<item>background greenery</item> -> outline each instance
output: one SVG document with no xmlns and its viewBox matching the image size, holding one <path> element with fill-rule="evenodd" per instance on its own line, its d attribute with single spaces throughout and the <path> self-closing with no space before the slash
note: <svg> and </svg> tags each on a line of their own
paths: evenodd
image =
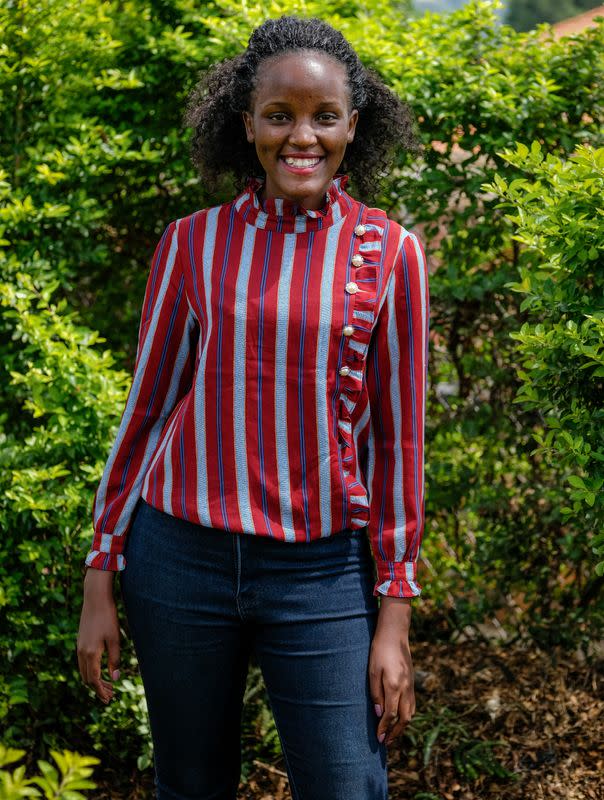
<svg viewBox="0 0 604 800">
<path fill-rule="evenodd" d="M 26 749 L 30 765 L 66 748 L 102 754 L 104 766 L 124 772 L 150 769 L 151 755 L 144 697 L 128 637 L 123 636 L 122 675 L 115 702 L 101 709 L 78 679 L 75 643 L 81 600 L 81 568 L 91 537 L 91 502 L 123 407 L 135 353 L 138 318 L 152 249 L 167 222 L 232 196 L 231 186 L 210 197 L 192 170 L 181 112 L 201 69 L 244 48 L 250 30 L 268 16 L 290 13 L 324 17 L 341 30 L 360 54 L 415 111 L 425 152 L 418 161 L 401 152 L 376 202 L 424 240 L 431 267 L 430 391 L 427 418 L 427 524 L 421 566 L 422 600 L 414 604 L 414 635 L 447 640 L 489 624 L 540 647 L 579 647 L 589 658 L 591 641 L 601 636 L 603 617 L 601 557 L 604 553 L 604 433 L 603 170 L 604 24 L 560 42 L 497 23 L 501 3 L 472 1 L 451 15 L 407 18 L 408 5 L 356 0 L 247 4 L 226 0 L 205 3 L 194 0 L 8 0 L 0 6 L 0 478 L 0 717 L 5 745 Z M 247 768 L 254 752 L 277 753 L 279 745 L 256 668 L 249 680 L 245 724 Z"/>
</svg>

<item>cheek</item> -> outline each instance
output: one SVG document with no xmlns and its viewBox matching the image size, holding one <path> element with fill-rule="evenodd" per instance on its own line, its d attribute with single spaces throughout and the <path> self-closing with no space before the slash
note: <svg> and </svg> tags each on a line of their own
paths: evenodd
<svg viewBox="0 0 604 800">
<path fill-rule="evenodd" d="M 328 144 L 332 151 L 336 152 L 346 147 L 347 143 L 347 129 L 341 129 L 339 130 L 332 130 L 325 138 L 325 143 Z"/>
<path fill-rule="evenodd" d="M 271 157 L 274 151 L 274 147 L 273 147 L 265 142 L 258 145 L 257 150 L 258 155 L 262 158 L 266 158 Z"/>
<path fill-rule="evenodd" d="M 268 155 L 276 149 L 281 148 L 281 141 L 280 137 L 268 134 L 266 134 L 259 137 L 258 142 L 258 147 L 259 151 Z"/>
</svg>

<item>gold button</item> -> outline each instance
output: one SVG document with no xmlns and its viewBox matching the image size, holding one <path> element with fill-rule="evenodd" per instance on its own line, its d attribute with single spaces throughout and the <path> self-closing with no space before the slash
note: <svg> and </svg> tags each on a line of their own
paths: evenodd
<svg viewBox="0 0 604 800">
<path fill-rule="evenodd" d="M 357 292 L 358 290 L 358 285 L 354 282 L 350 282 L 346 284 L 345 289 L 347 293 L 353 294 Z"/>
<path fill-rule="evenodd" d="M 362 255 L 358 254 L 357 254 L 352 257 L 352 264 L 355 266 L 360 266 L 364 263 Z"/>
<path fill-rule="evenodd" d="M 340 368 L 339 373 L 341 376 L 345 376 L 349 375 L 350 371 L 350 369 L 348 366 L 344 366 Z"/>
<path fill-rule="evenodd" d="M 343 328 L 343 334 L 346 336 L 350 336 L 354 333 L 354 329 L 352 325 L 348 325 Z"/>
<path fill-rule="evenodd" d="M 355 227 L 354 232 L 358 237 L 363 236 L 366 232 L 366 227 L 362 224 L 360 224 Z"/>
</svg>

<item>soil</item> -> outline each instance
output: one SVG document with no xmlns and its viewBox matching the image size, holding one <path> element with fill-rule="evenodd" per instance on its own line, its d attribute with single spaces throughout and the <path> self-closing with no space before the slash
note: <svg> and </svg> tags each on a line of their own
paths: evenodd
<svg viewBox="0 0 604 800">
<path fill-rule="evenodd" d="M 416 714 L 404 734 L 388 747 L 390 800 L 600 800 L 604 800 L 604 702 L 602 680 L 604 661 L 597 656 L 587 660 L 579 653 L 559 651 L 545 652 L 525 645 L 495 646 L 487 642 L 466 640 L 454 643 L 413 642 L 412 647 L 416 684 Z M 283 757 L 271 759 L 254 757 L 246 784 L 241 784 L 237 800 L 291 800 Z M 153 800 L 152 778 L 148 774 L 143 781 L 124 793 L 102 788 L 95 796 L 115 800 Z M 116 786 L 115 776 L 105 775 L 104 787 Z"/>
</svg>

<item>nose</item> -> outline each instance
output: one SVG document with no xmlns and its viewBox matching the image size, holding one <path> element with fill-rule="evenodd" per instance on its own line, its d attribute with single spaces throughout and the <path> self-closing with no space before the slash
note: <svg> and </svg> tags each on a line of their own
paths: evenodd
<svg viewBox="0 0 604 800">
<path fill-rule="evenodd" d="M 307 120 L 300 120 L 294 127 L 289 138 L 291 145 L 297 145 L 301 147 L 308 147 L 317 141 L 317 137 L 311 122 Z"/>
</svg>

